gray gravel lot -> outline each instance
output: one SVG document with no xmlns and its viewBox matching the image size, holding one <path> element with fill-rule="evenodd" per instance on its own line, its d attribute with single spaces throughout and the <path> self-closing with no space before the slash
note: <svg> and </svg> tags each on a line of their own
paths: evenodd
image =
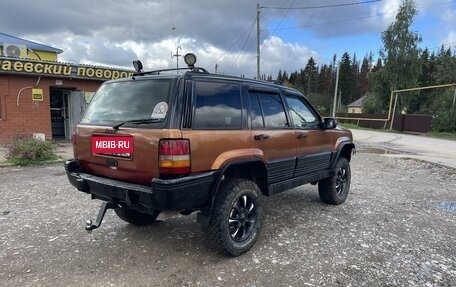
<svg viewBox="0 0 456 287">
<path fill-rule="evenodd" d="M 95 219 L 100 202 L 90 200 L 88 196 L 76 191 L 68 182 L 62 164 L 28 168 L 0 168 L 0 286 L 456 286 L 456 171 L 426 163 L 378 155 L 358 153 L 352 160 L 352 189 L 347 202 L 339 206 L 331 206 L 321 203 L 315 186 L 307 185 L 266 199 L 264 230 L 251 252 L 236 258 L 227 258 L 208 250 L 204 244 L 202 233 L 194 215 L 174 217 L 164 222 L 141 228 L 131 226 L 117 218 L 110 209 L 101 227 L 89 234 L 84 229 L 85 219 Z"/>
</svg>

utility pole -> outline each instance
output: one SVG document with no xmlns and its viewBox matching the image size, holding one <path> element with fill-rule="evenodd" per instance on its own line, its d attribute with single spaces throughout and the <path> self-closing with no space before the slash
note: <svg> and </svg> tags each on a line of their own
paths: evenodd
<svg viewBox="0 0 456 287">
<path fill-rule="evenodd" d="M 339 74 L 339 65 L 337 65 L 336 81 L 335 86 L 334 97 L 333 104 L 333 108 L 332 117 L 334 118 L 336 117 L 336 113 L 337 97 L 338 88 Z"/>
<path fill-rule="evenodd" d="M 340 89 L 338 99 L 338 103 L 336 111 L 336 114 L 341 111 L 341 105 L 342 107 L 341 101 L 342 93 Z"/>
<path fill-rule="evenodd" d="M 219 73 L 218 72 L 218 68 L 219 66 L 216 62 L 215 67 L 215 74 Z"/>
<path fill-rule="evenodd" d="M 455 89 L 454 93 L 452 106 L 453 110 L 455 109 L 456 97 L 456 87 L 455 85 Z"/>
<path fill-rule="evenodd" d="M 183 57 L 181 56 L 183 55 L 179 54 L 179 49 L 182 50 L 182 47 L 181 46 L 177 46 L 176 50 L 176 54 L 173 55 L 171 51 L 171 58 L 172 58 L 176 57 L 176 61 L 177 63 L 176 65 L 177 69 L 176 71 L 178 74 L 179 70 L 178 72 L 179 66 L 179 57 Z"/>
<path fill-rule="evenodd" d="M 257 3 L 257 78 L 259 81 L 260 77 L 260 5 L 261 4 Z"/>
<path fill-rule="evenodd" d="M 392 130 L 393 125 L 395 117 L 395 112 L 397 104 L 398 95 L 396 92 L 395 96 L 394 107 L 392 113 L 391 121 L 390 126 L 390 130 Z"/>
</svg>

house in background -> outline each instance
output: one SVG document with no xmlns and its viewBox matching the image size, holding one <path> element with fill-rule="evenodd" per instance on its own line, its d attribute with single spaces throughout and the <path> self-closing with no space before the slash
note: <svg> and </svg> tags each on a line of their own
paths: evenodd
<svg viewBox="0 0 456 287">
<path fill-rule="evenodd" d="M 363 101 L 365 98 L 365 96 L 362 97 L 353 102 L 348 105 L 347 106 L 348 111 L 346 112 L 351 113 L 358 114 L 363 113 Z"/>
</svg>

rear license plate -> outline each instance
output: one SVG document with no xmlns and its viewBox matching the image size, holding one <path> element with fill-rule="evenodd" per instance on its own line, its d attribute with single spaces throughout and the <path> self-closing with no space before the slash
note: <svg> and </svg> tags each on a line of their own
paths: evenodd
<svg viewBox="0 0 456 287">
<path fill-rule="evenodd" d="M 134 151 L 134 141 L 133 136 L 92 136 L 92 153 L 95 154 L 120 155 L 131 155 Z"/>
</svg>

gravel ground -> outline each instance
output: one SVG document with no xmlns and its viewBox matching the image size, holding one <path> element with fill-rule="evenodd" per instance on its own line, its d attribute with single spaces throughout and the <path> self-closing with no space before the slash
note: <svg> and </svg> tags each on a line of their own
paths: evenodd
<svg viewBox="0 0 456 287">
<path fill-rule="evenodd" d="M 205 247 L 201 230 L 193 215 L 174 217 L 164 222 L 141 228 L 131 226 L 117 218 L 113 211 L 109 210 L 101 227 L 89 234 L 84 229 L 85 219 L 95 219 L 100 202 L 90 200 L 88 196 L 76 191 L 68 182 L 62 164 L 28 168 L 0 168 L 0 286 L 456 286 L 456 171 L 422 162 L 379 155 L 358 153 L 352 160 L 352 189 L 347 202 L 339 206 L 324 205 L 319 199 L 316 187 L 308 185 L 279 194 L 265 200 L 265 224 L 259 239 L 250 252 L 237 258 L 228 258 L 212 252 Z"/>
</svg>

